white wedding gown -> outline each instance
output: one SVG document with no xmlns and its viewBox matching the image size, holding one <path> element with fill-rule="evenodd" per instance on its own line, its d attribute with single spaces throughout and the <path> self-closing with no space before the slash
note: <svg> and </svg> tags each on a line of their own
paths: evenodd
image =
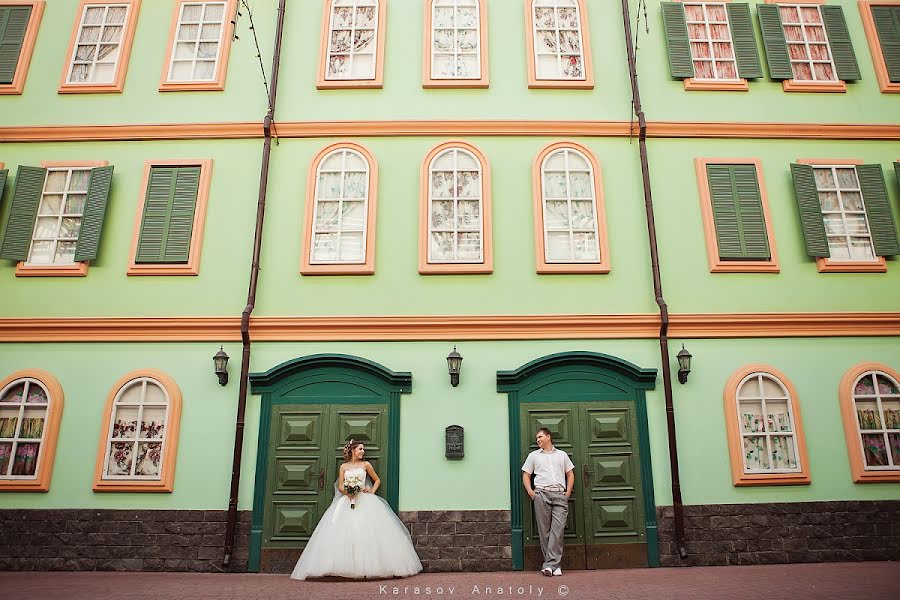
<svg viewBox="0 0 900 600">
<path fill-rule="evenodd" d="M 422 566 L 413 546 L 408 530 L 394 513 L 386 501 L 374 494 L 361 493 L 356 496 L 356 508 L 351 510 L 349 498 L 336 491 L 335 499 L 326 511 L 315 529 L 293 571 L 291 578 L 302 580 L 312 577 L 335 576 L 350 578 L 382 578 L 411 576 L 422 570 Z M 364 468 L 345 470 L 345 477 L 357 471 L 363 480 L 366 475 Z"/>
</svg>

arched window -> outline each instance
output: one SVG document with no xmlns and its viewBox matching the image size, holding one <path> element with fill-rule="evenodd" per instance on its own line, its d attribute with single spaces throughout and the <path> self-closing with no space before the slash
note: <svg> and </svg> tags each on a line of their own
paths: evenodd
<svg viewBox="0 0 900 600">
<path fill-rule="evenodd" d="M 841 382 L 839 393 L 852 474 L 854 482 L 890 482 L 897 483 L 900 470 L 900 376 L 887 366 L 875 363 L 867 363 L 857 366 L 847 372 Z"/>
<path fill-rule="evenodd" d="M 0 382 L 0 491 L 30 491 L 47 492 L 49 487 L 63 404 L 63 393 L 59 382 L 49 373 L 38 370 L 16 372 Z"/>
<path fill-rule="evenodd" d="M 425 159 L 423 178 L 423 203 L 421 212 L 420 273 L 452 272 L 461 273 L 488 273 L 492 271 L 490 220 L 489 173 L 484 156 L 475 147 L 463 142 L 450 142 L 434 148 Z"/>
<path fill-rule="evenodd" d="M 534 179 L 537 268 L 538 273 L 607 273 L 610 269 L 607 244 L 600 167 L 592 153 L 583 146 L 568 142 L 552 144 L 541 151 L 535 160 Z"/>
<path fill-rule="evenodd" d="M 317 88 L 362 87 L 382 87 L 383 65 L 385 0 L 328 0 L 323 25 L 322 60 Z"/>
<path fill-rule="evenodd" d="M 424 64 L 424 87 L 487 87 L 487 37 L 486 0 L 429 0 L 425 13 L 426 53 Z"/>
<path fill-rule="evenodd" d="M 529 61 L 529 87 L 572 87 L 584 89 L 593 89 L 593 80 L 586 13 L 583 0 L 531 0 L 527 28 L 528 37 L 531 47 L 528 55 Z"/>
<path fill-rule="evenodd" d="M 94 485 L 94 491 L 172 491 L 181 406 L 181 394 L 175 382 L 165 374 L 150 370 L 133 372 L 118 381 L 111 392 L 107 402 L 97 467 L 98 476 Z"/>
<path fill-rule="evenodd" d="M 301 274 L 374 273 L 374 233 L 377 184 L 377 165 L 373 156 L 362 146 L 349 143 L 339 143 L 326 147 L 314 158 L 310 171 L 307 204 L 307 224 L 305 232 Z"/>
<path fill-rule="evenodd" d="M 810 482 L 804 439 L 795 391 L 785 376 L 774 368 L 763 365 L 752 365 L 736 372 L 725 385 L 725 409 L 734 485 L 806 484 Z"/>
</svg>

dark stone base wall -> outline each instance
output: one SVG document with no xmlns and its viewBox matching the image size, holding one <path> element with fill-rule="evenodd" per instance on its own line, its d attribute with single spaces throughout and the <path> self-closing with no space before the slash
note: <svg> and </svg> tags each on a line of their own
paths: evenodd
<svg viewBox="0 0 900 600">
<path fill-rule="evenodd" d="M 900 500 L 892 501 L 841 501 L 793 503 L 706 505 L 684 507 L 687 558 L 680 559 L 674 539 L 673 507 L 657 507 L 661 566 L 697 566 L 880 560 L 900 560 Z"/>
<path fill-rule="evenodd" d="M 0 514 L 0 570 L 163 571 L 221 572 L 226 570 L 222 565 L 227 511 L 178 510 L 19 510 L 1 509 Z M 246 572 L 251 511 L 240 511 L 238 515 L 234 554 L 227 572 Z"/>
<path fill-rule="evenodd" d="M 500 510 L 467 510 L 463 511 L 419 511 L 401 512 L 400 517 L 411 533 L 414 545 L 425 571 L 434 572 L 479 571 L 512 571 L 512 559 L 510 511 Z"/>
</svg>

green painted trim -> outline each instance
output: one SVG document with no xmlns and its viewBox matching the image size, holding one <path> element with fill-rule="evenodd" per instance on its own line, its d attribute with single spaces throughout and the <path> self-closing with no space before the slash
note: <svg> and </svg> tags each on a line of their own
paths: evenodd
<svg viewBox="0 0 900 600">
<path fill-rule="evenodd" d="M 559 353 L 536 359 L 514 370 L 497 371 L 497 392 L 503 392 L 520 388 L 523 381 L 538 372 L 552 368 L 572 365 L 591 366 L 611 371 L 623 375 L 632 381 L 637 389 L 654 389 L 657 375 L 657 369 L 645 369 L 619 358 L 601 353 L 582 351 Z"/>
<path fill-rule="evenodd" d="M 634 389 L 634 396 L 626 399 L 635 401 L 638 419 L 638 441 L 641 453 L 641 472 L 644 489 L 644 501 L 648 562 L 651 567 L 659 567 L 659 554 L 655 499 L 653 492 L 652 468 L 650 456 L 649 429 L 645 390 L 655 388 L 657 369 L 645 369 L 613 356 L 592 352 L 578 351 L 553 354 L 533 360 L 517 369 L 497 372 L 497 392 L 506 392 L 508 401 L 510 490 L 512 570 L 524 570 L 524 535 L 519 454 L 522 433 L 520 427 L 519 414 L 522 402 L 518 393 L 536 378 L 558 367 L 591 367 L 626 377 L 625 381 L 618 377 L 614 378 Z M 578 396 L 556 400 L 560 402 L 577 402 L 586 400 Z M 622 400 L 621 393 L 614 397 L 599 399 Z M 592 394 L 590 398 L 598 399 L 597 394 Z"/>
<path fill-rule="evenodd" d="M 394 372 L 377 363 L 351 355 L 337 354 L 319 354 L 303 357 L 299 357 L 285 362 L 263 373 L 250 373 L 249 378 L 252 394 L 263 394 L 272 390 L 276 384 L 285 378 L 309 369 L 334 367 L 339 368 L 348 368 L 360 371 L 376 378 L 389 386 L 397 387 L 397 393 L 411 393 L 412 387 L 412 375 L 408 372 Z"/>
<path fill-rule="evenodd" d="M 255 474 L 251 529 L 249 544 L 248 572 L 259 572 L 259 567 L 262 537 L 265 494 L 266 470 L 266 460 L 259 458 L 266 456 L 269 439 L 269 425 L 272 409 L 272 399 L 269 394 L 265 394 L 261 402 L 260 413 L 256 470 Z"/>
</svg>

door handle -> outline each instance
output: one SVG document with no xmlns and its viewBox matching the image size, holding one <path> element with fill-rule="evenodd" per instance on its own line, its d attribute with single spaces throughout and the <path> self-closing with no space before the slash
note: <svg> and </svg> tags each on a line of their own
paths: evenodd
<svg viewBox="0 0 900 600">
<path fill-rule="evenodd" d="M 319 475 L 319 489 L 320 491 L 324 490 L 325 478 L 325 469 L 321 467 Z"/>
<path fill-rule="evenodd" d="M 588 469 L 588 465 L 583 463 L 583 485 L 586 489 L 590 487 L 590 474 L 592 471 Z"/>
</svg>

